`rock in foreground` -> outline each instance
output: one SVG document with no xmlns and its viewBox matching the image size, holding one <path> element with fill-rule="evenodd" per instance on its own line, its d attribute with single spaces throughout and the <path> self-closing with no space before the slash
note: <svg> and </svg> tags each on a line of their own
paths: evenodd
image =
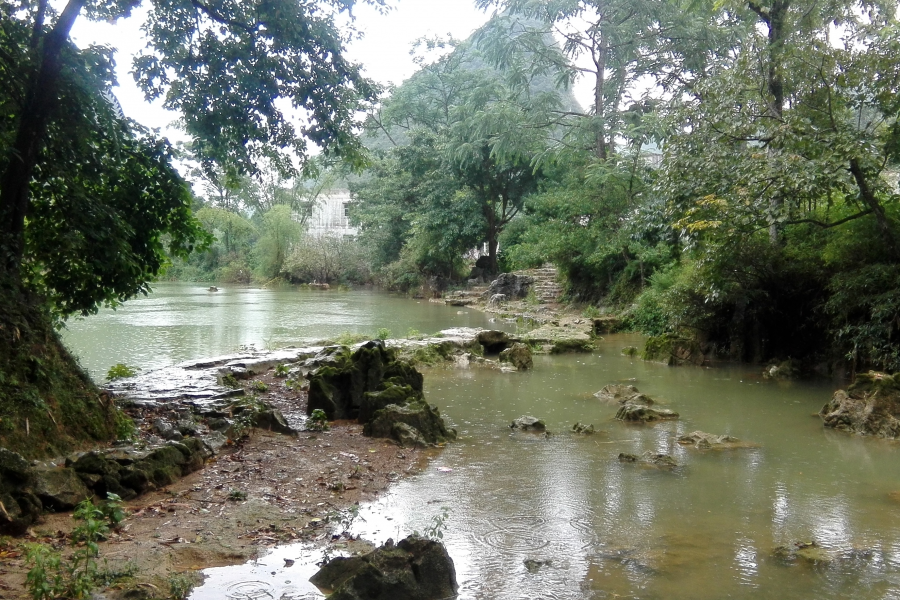
<svg viewBox="0 0 900 600">
<path fill-rule="evenodd" d="M 439 600 L 455 596 L 458 588 L 453 562 L 443 545 L 438 542 L 414 536 L 410 536 L 395 545 L 392 540 L 367 555 L 346 558 L 342 557 L 334 558 L 323 566 L 309 581 L 325 590 L 333 591 L 328 600 Z"/>
<path fill-rule="evenodd" d="M 659 469 L 673 469 L 678 466 L 675 460 L 670 456 L 666 454 L 660 454 L 649 451 L 641 455 L 637 455 L 625 453 L 620 453 L 618 457 L 619 461 L 625 463 L 635 463 L 647 467 Z"/>
<path fill-rule="evenodd" d="M 837 390 L 830 401 L 819 411 L 825 426 L 849 432 L 888 438 L 900 438 L 900 377 L 872 371 L 858 375 L 855 382 L 846 390 Z"/>
<path fill-rule="evenodd" d="M 516 419 L 510 424 L 510 428 L 514 430 L 529 431 L 542 432 L 546 431 L 546 425 L 543 421 L 532 416 L 525 415 Z"/>
</svg>

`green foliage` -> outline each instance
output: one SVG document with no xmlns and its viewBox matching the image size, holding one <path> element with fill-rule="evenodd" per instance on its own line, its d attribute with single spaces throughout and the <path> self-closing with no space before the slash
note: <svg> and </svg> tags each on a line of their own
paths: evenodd
<svg viewBox="0 0 900 600">
<path fill-rule="evenodd" d="M 240 382 L 235 378 L 234 374 L 230 372 L 221 377 L 221 385 L 231 388 L 236 389 L 242 386 L 241 385 Z"/>
<path fill-rule="evenodd" d="M 422 534 L 414 530 L 414 534 L 424 538 L 436 541 L 443 539 L 443 534 L 449 519 L 450 511 L 449 507 L 441 507 L 441 513 L 433 515 L 428 525 L 423 529 Z"/>
<path fill-rule="evenodd" d="M 592 305 L 587 305 L 582 311 L 582 316 L 586 318 L 593 319 L 597 318 L 603 314 L 596 306 Z"/>
<path fill-rule="evenodd" d="M 288 376 L 290 371 L 290 367 L 285 364 L 277 364 L 274 369 L 274 376 L 278 378 L 284 378 Z"/>
<path fill-rule="evenodd" d="M 122 363 L 117 363 L 108 370 L 106 377 L 107 381 L 113 381 L 122 378 L 134 377 L 140 369 L 137 367 L 132 367 Z"/>
<path fill-rule="evenodd" d="M 101 570 L 98 562 L 100 541 L 108 535 L 110 526 L 117 527 L 125 517 L 120 498 L 114 494 L 108 494 L 108 500 L 98 507 L 89 499 L 85 500 L 76 507 L 72 517 L 78 522 L 71 535 L 71 543 L 74 549 L 66 560 L 59 552 L 44 544 L 27 544 L 26 561 L 31 567 L 26 578 L 26 586 L 34 600 L 51 600 L 61 597 L 77 600 L 91 597 L 92 589 L 105 580 L 106 574 Z"/>
<path fill-rule="evenodd" d="M 350 332 L 342 332 L 334 340 L 337 345 L 344 346 L 350 346 L 368 340 L 369 336 L 365 334 Z"/>
<path fill-rule="evenodd" d="M 138 431 L 134 421 L 125 413 L 120 409 L 117 408 L 115 415 L 115 432 L 117 440 L 133 440 L 137 437 Z"/>
<path fill-rule="evenodd" d="M 259 380 L 254 380 L 250 386 L 251 390 L 260 393 L 264 393 L 268 391 L 268 386 L 263 381 Z"/>
<path fill-rule="evenodd" d="M 227 500 L 236 502 L 243 501 L 247 499 L 247 494 L 245 491 L 236 489 L 231 489 L 227 496 Z"/>
<path fill-rule="evenodd" d="M 384 328 L 379 328 L 376 333 L 375 339 L 380 340 L 386 340 L 391 338 L 391 333 L 390 329 Z"/>
<path fill-rule="evenodd" d="M 167 577 L 167 581 L 169 589 L 168 600 L 185 600 L 190 594 L 194 587 L 198 585 L 203 580 L 199 574 L 190 572 L 184 573 L 173 573 Z"/>
<path fill-rule="evenodd" d="M 370 281 L 369 254 L 364 245 L 357 240 L 340 235 L 327 234 L 316 236 L 307 236 L 293 246 L 284 266 L 292 281 L 299 282 L 335 283 L 339 281 L 360 284 Z"/>
<path fill-rule="evenodd" d="M 307 424 L 308 429 L 315 431 L 327 431 L 330 429 L 327 415 L 322 409 L 316 409 L 312 411 Z"/>
</svg>

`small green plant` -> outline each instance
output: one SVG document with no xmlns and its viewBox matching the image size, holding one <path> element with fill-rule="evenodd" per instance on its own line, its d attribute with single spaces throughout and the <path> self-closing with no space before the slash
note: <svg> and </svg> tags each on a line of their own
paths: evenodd
<svg viewBox="0 0 900 600">
<path fill-rule="evenodd" d="M 290 390 L 300 389 L 302 387 L 302 383 L 298 380 L 291 378 L 287 378 L 284 383 L 285 387 Z"/>
<path fill-rule="evenodd" d="M 449 507 L 441 507 L 441 514 L 433 515 L 429 524 L 424 528 L 422 534 L 415 530 L 413 534 L 435 541 L 442 539 L 444 529 L 449 518 Z"/>
<path fill-rule="evenodd" d="M 120 497 L 110 493 L 106 502 L 97 507 L 89 498 L 78 504 L 72 518 L 79 522 L 72 532 L 70 539 L 74 550 L 69 558 L 64 560 L 60 552 L 44 544 L 29 544 L 26 548 L 26 561 L 31 567 L 26 577 L 26 586 L 34 600 L 47 600 L 62 598 L 78 600 L 90 597 L 93 589 L 99 583 L 108 581 L 121 574 L 111 575 L 109 571 L 99 569 L 99 542 L 106 539 L 111 526 L 116 528 L 125 516 Z"/>
<path fill-rule="evenodd" d="M 227 499 L 235 502 L 239 501 L 243 501 L 247 499 L 247 494 L 245 491 L 236 489 L 231 489 L 228 494 Z"/>
<path fill-rule="evenodd" d="M 538 298 L 535 291 L 533 287 L 529 289 L 529 290 L 524 300 L 527 305 L 532 306 L 536 306 L 539 302 Z"/>
<path fill-rule="evenodd" d="M 251 384 L 251 389 L 256 392 L 263 393 L 268 392 L 268 386 L 263 381 L 259 380 L 254 380 Z"/>
<path fill-rule="evenodd" d="M 290 368 L 285 364 L 277 364 L 274 369 L 274 376 L 278 378 L 285 378 L 289 376 Z"/>
<path fill-rule="evenodd" d="M 240 384 L 235 377 L 233 373 L 227 373 L 221 377 L 221 385 L 231 388 L 239 388 Z"/>
<path fill-rule="evenodd" d="M 336 345 L 348 346 L 364 341 L 369 337 L 365 335 L 357 333 L 347 332 L 342 332 L 335 340 Z"/>
<path fill-rule="evenodd" d="M 375 337 L 379 340 L 386 340 L 391 338 L 391 330 L 386 328 L 379 328 L 376 333 Z"/>
<path fill-rule="evenodd" d="M 187 572 L 189 573 L 175 573 L 170 575 L 167 579 L 169 587 L 169 600 L 183 600 L 188 597 L 193 588 L 199 583 L 199 576 L 195 573 Z"/>
<path fill-rule="evenodd" d="M 582 312 L 582 316 L 586 318 L 590 318 L 592 319 L 600 317 L 602 313 L 598 308 L 592 305 L 588 305 Z"/>
<path fill-rule="evenodd" d="M 308 420 L 308 429 L 318 431 L 325 431 L 329 430 L 328 418 L 326 413 L 320 409 L 314 409 L 312 412 Z"/>
<path fill-rule="evenodd" d="M 114 415 L 116 432 L 116 438 L 119 440 L 134 440 L 137 435 L 137 428 L 133 420 L 125 413 L 120 409 L 116 408 Z"/>
<path fill-rule="evenodd" d="M 422 337 L 422 335 L 420 331 L 414 328 L 409 328 L 407 332 L 406 337 L 412 339 L 417 339 L 421 337 Z"/>
<path fill-rule="evenodd" d="M 106 377 L 107 381 L 113 381 L 118 379 L 131 377 L 135 376 L 140 369 L 137 367 L 132 367 L 122 363 L 119 363 L 109 368 Z"/>
</svg>

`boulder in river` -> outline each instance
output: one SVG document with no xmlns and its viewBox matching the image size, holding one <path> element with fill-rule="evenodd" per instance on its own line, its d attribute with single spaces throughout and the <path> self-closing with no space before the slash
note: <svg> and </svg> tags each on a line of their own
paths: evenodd
<svg viewBox="0 0 900 600">
<path fill-rule="evenodd" d="M 363 556 L 332 558 L 309 580 L 316 586 L 332 592 L 328 600 L 438 600 L 454 597 L 458 589 L 453 561 L 441 543 L 415 536 L 410 536 L 395 545 L 390 539 L 382 546 Z"/>
<path fill-rule="evenodd" d="M 626 403 L 619 408 L 615 416 L 617 420 L 632 422 L 652 422 L 660 420 L 667 420 L 679 418 L 679 414 L 671 410 L 658 408 L 652 408 L 648 406 L 639 404 Z"/>
<path fill-rule="evenodd" d="M 364 425 L 363 434 L 370 437 L 388 438 L 393 439 L 404 446 L 417 446 L 444 443 L 456 439 L 456 431 L 448 428 L 438 409 L 422 400 L 401 406 L 394 404 L 390 404 L 376 411 L 372 419 Z"/>
<path fill-rule="evenodd" d="M 823 419 L 824 426 L 849 432 L 888 438 L 900 438 L 900 376 L 871 371 L 857 376 L 855 382 L 846 390 L 837 390 L 830 401 L 821 410 L 819 414 Z"/>
<path fill-rule="evenodd" d="M 689 434 L 683 435 L 678 438 L 677 442 L 682 445 L 691 446 L 701 450 L 710 449 L 725 449 L 748 448 L 756 447 L 758 445 L 743 441 L 728 435 L 719 435 L 711 434 L 699 431 L 694 431 Z"/>
<path fill-rule="evenodd" d="M 670 456 L 666 454 L 655 453 L 651 451 L 647 451 L 641 455 L 622 453 L 618 454 L 618 461 L 625 463 L 636 463 L 645 466 L 660 469 L 671 469 L 678 466 L 677 462 Z"/>
<path fill-rule="evenodd" d="M 640 393 L 635 386 L 628 384 L 609 384 L 593 395 L 606 402 L 624 404 L 628 403 L 649 406 L 653 405 L 654 401 L 649 396 Z"/>
<path fill-rule="evenodd" d="M 386 347 L 383 341 L 371 341 L 352 351 L 346 347 L 325 349 L 322 356 L 317 356 L 315 360 L 320 366 L 306 375 L 309 385 L 307 415 L 318 409 L 323 410 L 330 420 L 343 419 L 358 419 L 362 422 L 368 421 L 377 410 L 391 403 L 373 393 L 383 392 L 393 385 L 408 390 L 403 403 L 422 399 L 423 379 L 421 374 L 408 363 L 397 359 L 395 351 Z M 400 391 L 394 390 L 392 397 L 398 395 Z M 392 402 L 397 404 L 396 397 Z"/>
<path fill-rule="evenodd" d="M 480 330 L 475 337 L 476 341 L 483 346 L 485 352 L 490 353 L 499 353 L 508 347 L 510 343 L 509 335 L 505 332 L 497 330 Z"/>
<path fill-rule="evenodd" d="M 500 353 L 499 358 L 501 363 L 509 363 L 518 370 L 523 371 L 533 368 L 533 361 L 531 349 L 528 345 L 521 343 L 516 343 L 511 346 Z"/>
<path fill-rule="evenodd" d="M 542 432 L 546 431 L 546 425 L 543 421 L 532 416 L 523 416 L 516 419 L 510 424 L 510 428 L 516 430 L 527 431 Z"/>
</svg>

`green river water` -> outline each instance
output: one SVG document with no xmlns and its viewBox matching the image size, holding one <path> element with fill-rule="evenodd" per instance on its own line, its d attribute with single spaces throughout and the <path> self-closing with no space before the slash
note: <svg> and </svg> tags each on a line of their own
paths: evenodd
<svg viewBox="0 0 900 600">
<path fill-rule="evenodd" d="M 889 495 L 900 488 L 900 444 L 824 430 L 815 414 L 834 390 L 831 382 L 775 382 L 763 380 L 756 367 L 672 368 L 621 356 L 620 348 L 641 342 L 637 336 L 613 335 L 602 341 L 593 355 L 537 356 L 533 371 L 514 374 L 485 369 L 425 371 L 426 394 L 460 432 L 460 440 L 448 446 L 421 474 L 403 480 L 378 502 L 364 507 L 352 530 L 377 543 L 426 529 L 446 505 L 450 513 L 441 533 L 457 568 L 461 599 L 572 598 L 713 599 L 726 598 L 900 598 L 900 504 Z M 336 329 L 370 331 L 383 326 L 401 333 L 412 327 L 426 332 L 457 325 L 490 326 L 480 314 L 362 292 L 331 298 L 301 295 L 303 302 L 282 307 L 281 292 L 238 292 L 207 299 L 183 286 L 160 287 L 160 296 L 73 325 L 66 338 L 93 372 L 119 361 L 146 367 L 223 352 L 233 345 L 264 342 L 267 334 L 282 342 L 327 337 Z M 285 600 L 322 597 L 307 581 L 321 555 L 303 546 L 283 546 L 244 566 L 207 570 L 208 580 L 190 598 L 269 598 Z M 616 408 L 593 397 L 592 393 L 613 382 L 629 382 L 682 415 L 680 420 L 649 426 L 634 426 L 612 420 Z M 696 430 L 730 435 L 758 444 L 757 448 L 726 451 L 699 451 L 676 444 L 676 436 Z M 619 452 L 640 453 L 649 450 L 671 454 L 681 466 L 670 473 L 618 462 Z M 820 545 L 822 562 L 789 562 L 774 558 L 774 548 L 811 540 Z M 524 413 L 544 418 L 553 437 L 510 433 L 508 422 Z M 141 337 L 142 328 L 167 332 L 163 349 L 121 337 Z M 575 421 L 595 424 L 598 434 L 575 437 L 567 431 Z M 205 315 L 217 303 L 234 304 L 225 322 Z M 82 345 L 88 331 L 104 344 Z M 525 560 L 550 561 L 529 572 Z M 130 342 L 140 348 L 133 357 L 125 348 Z M 298 561 L 286 569 L 283 557 Z"/>
</svg>

